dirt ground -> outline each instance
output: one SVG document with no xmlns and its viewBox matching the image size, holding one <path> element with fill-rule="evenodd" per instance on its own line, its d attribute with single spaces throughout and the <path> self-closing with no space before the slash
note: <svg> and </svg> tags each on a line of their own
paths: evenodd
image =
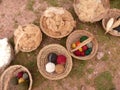
<svg viewBox="0 0 120 90">
<path fill-rule="evenodd" d="M 38 53 L 43 46 L 53 43 L 58 43 L 64 46 L 65 46 L 66 37 L 62 39 L 56 39 L 50 38 L 43 34 L 43 40 L 39 48 L 36 50 L 32 52 L 28 53 L 24 53 L 20 52 L 15 56 L 15 60 L 10 64 L 12 65 L 17 64 L 21 64 L 25 66 L 29 69 L 32 74 L 34 82 L 33 86 L 33 90 L 120 90 L 120 56 L 119 58 L 120 52 L 120 37 L 118 37 L 112 36 L 108 34 L 107 35 L 103 34 L 106 32 L 102 29 L 101 21 L 93 24 L 89 23 L 83 23 L 79 21 L 73 9 L 73 0 L 0 0 L 0 38 L 8 37 L 9 38 L 12 45 L 14 46 L 13 39 L 13 33 L 15 29 L 16 29 L 18 25 L 24 25 L 29 23 L 33 23 L 39 26 L 39 19 L 42 13 L 47 7 L 52 6 L 61 6 L 65 8 L 71 12 L 74 18 L 77 22 L 77 25 L 75 29 L 83 29 L 88 31 L 94 34 L 99 44 L 99 49 L 96 56 L 92 59 L 87 61 L 83 61 L 77 60 L 73 58 L 73 68 L 70 74 L 65 78 L 61 80 L 55 81 L 51 81 L 46 79 L 42 77 L 37 68 L 36 62 L 36 58 Z M 110 0 L 111 6 L 111 8 L 116 8 L 120 9 L 120 0 Z M 110 76 L 109 78 L 105 78 L 105 75 Z"/>
</svg>

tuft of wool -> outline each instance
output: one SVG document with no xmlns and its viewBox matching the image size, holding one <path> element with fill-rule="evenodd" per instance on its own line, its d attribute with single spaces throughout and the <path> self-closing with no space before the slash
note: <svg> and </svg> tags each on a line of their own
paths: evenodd
<svg viewBox="0 0 120 90">
<path fill-rule="evenodd" d="M 11 49 L 9 43 L 8 44 L 8 39 L 6 38 L 2 39 L 0 39 L 0 68 L 8 64 L 11 56 Z"/>
</svg>

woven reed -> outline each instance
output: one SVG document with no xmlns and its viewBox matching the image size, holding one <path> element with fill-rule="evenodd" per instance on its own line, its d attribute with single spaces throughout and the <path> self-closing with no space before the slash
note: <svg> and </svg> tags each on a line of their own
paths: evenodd
<svg viewBox="0 0 120 90">
<path fill-rule="evenodd" d="M 33 24 L 27 24 L 29 25 L 21 26 L 20 26 L 15 30 L 14 35 L 15 48 L 16 52 L 16 54 L 19 50 L 23 52 L 30 52 L 36 49 L 40 44 L 42 40 L 42 34 L 38 26 L 37 26 Z"/>
<path fill-rule="evenodd" d="M 40 26 L 43 32 L 48 36 L 54 38 L 62 38 L 68 35 L 72 31 L 75 26 L 76 23 L 73 18 L 70 12 L 69 12 L 63 8 L 61 7 L 49 7 L 49 8 L 45 10 L 40 19 Z"/>
<path fill-rule="evenodd" d="M 69 35 L 66 41 L 66 45 L 67 49 L 71 55 L 72 56 L 77 59 L 82 60 L 87 60 L 93 58 L 97 52 L 98 48 L 98 44 L 97 41 L 93 35 L 92 33 L 91 35 L 91 33 L 84 30 L 77 30 L 75 31 Z M 92 51 L 90 55 L 82 57 L 75 56 L 71 51 L 71 46 L 73 42 L 74 44 L 77 40 L 78 42 L 81 36 L 83 36 L 94 37 L 92 41 L 93 45 Z"/>
<path fill-rule="evenodd" d="M 105 18 L 104 17 L 102 21 L 102 25 L 105 31 L 106 29 L 106 25 L 109 19 L 111 18 L 118 19 L 116 18 L 120 17 L 120 10 L 118 9 L 110 9 Z M 120 34 L 117 34 L 112 31 L 109 31 L 111 32 L 107 32 L 114 36 L 120 36 Z"/>
<path fill-rule="evenodd" d="M 50 44 L 52 45 L 48 45 L 43 48 L 39 53 L 37 59 L 37 65 L 40 73 L 46 78 L 50 80 L 58 80 L 66 77 L 70 72 L 72 68 L 72 59 L 68 52 L 67 51 L 63 46 L 56 44 Z M 67 60 L 65 67 L 65 68 L 64 72 L 60 74 L 54 73 L 50 73 L 46 72 L 45 68 L 45 64 L 46 65 L 48 61 L 48 57 L 49 53 L 52 53 L 53 52 L 57 54 L 62 54 L 66 56 Z"/>
<path fill-rule="evenodd" d="M 11 45 L 9 43 L 11 50 L 11 55 L 8 63 L 2 67 L 0 69 L 0 74 L 6 69 L 14 58 L 14 51 Z"/>
<path fill-rule="evenodd" d="M 83 22 L 89 22 L 93 23 L 94 22 L 99 21 L 104 17 L 105 17 L 106 14 L 110 7 L 110 5 L 109 0 L 101 0 L 101 2 L 98 0 L 74 0 L 74 5 L 73 3 L 74 9 L 79 19 Z"/>
<path fill-rule="evenodd" d="M 16 86 L 11 85 L 10 83 L 10 79 L 14 76 L 16 76 L 17 73 L 21 71 L 23 71 L 27 72 L 29 76 L 30 82 L 28 90 L 31 90 L 32 88 L 32 83 L 33 83 L 31 74 L 30 73 L 27 68 L 23 67 L 25 66 L 18 65 L 14 65 L 12 66 L 11 66 L 4 71 L 0 78 L 0 90 L 17 90 Z"/>
</svg>

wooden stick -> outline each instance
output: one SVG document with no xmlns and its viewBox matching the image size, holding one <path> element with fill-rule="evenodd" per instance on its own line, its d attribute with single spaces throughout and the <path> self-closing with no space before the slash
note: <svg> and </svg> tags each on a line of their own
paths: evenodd
<svg viewBox="0 0 120 90">
<path fill-rule="evenodd" d="M 75 48 L 76 49 L 71 50 L 71 52 L 73 52 L 77 50 L 83 46 L 89 43 L 93 40 L 94 37 L 91 37 L 81 43 L 80 45 Z"/>
</svg>

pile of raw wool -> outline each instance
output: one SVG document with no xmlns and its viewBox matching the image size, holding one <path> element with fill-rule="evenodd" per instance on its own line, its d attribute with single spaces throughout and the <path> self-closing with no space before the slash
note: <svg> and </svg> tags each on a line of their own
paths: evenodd
<svg viewBox="0 0 120 90">
<path fill-rule="evenodd" d="M 75 25 L 75 22 L 71 14 L 71 13 L 68 12 L 68 11 L 61 7 L 49 7 L 43 14 L 40 20 L 42 22 L 40 22 L 42 30 L 43 30 L 43 32 L 49 36 L 57 37 L 61 36 L 65 36 L 70 33 L 73 29 Z"/>
<path fill-rule="evenodd" d="M 81 21 L 86 22 L 93 22 L 101 20 L 104 16 L 105 17 L 106 14 L 109 8 L 109 1 L 107 0 L 75 0 L 74 4 L 74 8 L 77 15 Z"/>
<path fill-rule="evenodd" d="M 40 44 L 42 40 L 42 34 L 38 26 L 31 24 L 27 24 L 29 25 L 21 26 L 17 26 L 19 27 L 15 30 L 14 35 L 15 49 L 15 50 L 17 54 L 19 50 L 25 52 L 29 52 L 36 49 Z"/>
<path fill-rule="evenodd" d="M 11 47 L 8 42 L 8 39 L 6 38 L 2 39 L 0 39 L 0 72 L 2 72 L 3 68 L 7 67 L 5 66 L 8 65 L 10 63 L 11 59 Z"/>
</svg>

